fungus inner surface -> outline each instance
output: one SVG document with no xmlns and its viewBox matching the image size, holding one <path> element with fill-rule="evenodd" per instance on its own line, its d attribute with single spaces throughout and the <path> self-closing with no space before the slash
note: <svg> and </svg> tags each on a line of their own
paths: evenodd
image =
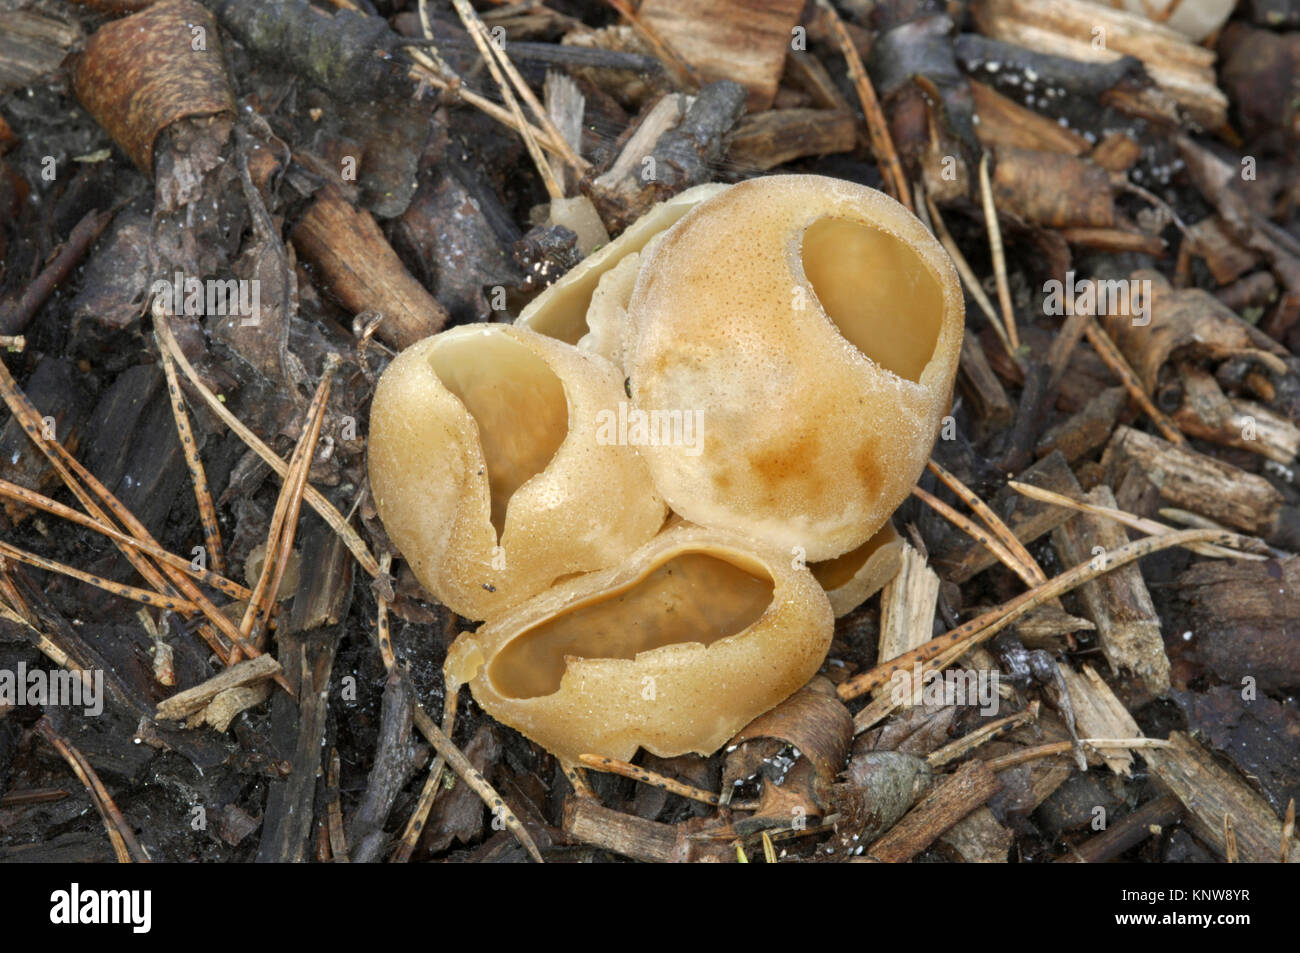
<svg viewBox="0 0 1300 953">
<path fill-rule="evenodd" d="M 489 480 L 492 524 L 500 541 L 510 498 L 528 480 L 545 469 L 568 433 L 568 404 L 562 383 L 554 371 L 523 344 L 503 334 L 476 334 L 446 340 L 429 355 L 430 366 L 446 388 L 460 400 L 477 424 Z"/>
<path fill-rule="evenodd" d="M 934 353 L 943 314 L 943 295 L 938 281 L 909 244 L 881 230 L 843 219 L 823 218 L 812 223 L 804 232 L 802 243 L 803 269 L 820 303 L 843 337 L 879 366 L 916 383 Z"/>
<path fill-rule="evenodd" d="M 519 635 L 502 648 L 491 664 L 489 674 L 498 691 L 510 698 L 532 698 L 557 692 L 569 657 L 634 659 L 638 653 L 671 644 L 698 643 L 706 646 L 740 632 L 755 623 L 772 602 L 775 584 L 763 570 L 742 568 L 726 559 L 699 552 L 688 552 L 669 558 L 629 584 L 593 597 Z"/>
<path fill-rule="evenodd" d="M 820 585 L 827 591 L 836 589 L 848 583 L 862 568 L 870 557 L 887 542 L 894 538 L 895 534 L 891 526 L 887 523 L 864 543 L 858 547 L 832 559 L 808 564 L 809 568 Z"/>
</svg>

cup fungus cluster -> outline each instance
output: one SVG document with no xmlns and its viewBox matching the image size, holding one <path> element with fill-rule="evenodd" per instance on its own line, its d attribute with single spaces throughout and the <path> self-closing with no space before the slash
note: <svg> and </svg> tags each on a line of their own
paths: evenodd
<svg viewBox="0 0 1300 953">
<path fill-rule="evenodd" d="M 404 350 L 385 371 L 374 397 L 370 438 L 370 476 L 379 515 L 418 579 L 446 606 L 484 625 L 457 638 L 444 665 L 449 686 L 468 684 L 483 709 L 563 757 L 590 753 L 626 759 L 640 746 L 660 756 L 714 752 L 748 722 L 806 684 L 826 657 L 834 621 L 877 591 L 898 567 L 900 540 L 887 519 L 919 478 L 949 402 L 962 336 L 963 300 L 955 272 L 940 245 L 900 204 L 865 186 L 817 176 L 771 176 L 732 186 L 700 186 L 661 204 L 538 296 L 512 325 L 479 325 L 448 330 Z"/>
</svg>

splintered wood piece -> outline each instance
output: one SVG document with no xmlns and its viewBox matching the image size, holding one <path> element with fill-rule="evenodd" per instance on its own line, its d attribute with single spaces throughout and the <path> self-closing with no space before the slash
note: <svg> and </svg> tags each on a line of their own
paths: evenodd
<svg viewBox="0 0 1300 953">
<path fill-rule="evenodd" d="M 1097 394 L 1078 412 L 1045 432 L 1036 444 L 1035 453 L 1041 457 L 1058 449 L 1071 464 L 1087 456 L 1106 443 L 1127 403 L 1127 396 L 1124 387 L 1117 386 L 1103 390 Z"/>
<path fill-rule="evenodd" d="M 1003 145 L 994 150 L 997 162 L 991 187 L 999 206 L 1027 221 L 1055 228 L 1077 227 L 1108 228 L 1113 227 L 1116 218 L 1109 173 L 1087 159 L 1054 152 L 1024 149 Z"/>
<path fill-rule="evenodd" d="M 1059 669 L 1068 691 L 1078 730 L 1081 735 L 1091 738 L 1136 738 L 1142 735 L 1135 721 L 1109 687 L 1090 666 L 1084 665 L 1081 674 L 1068 665 L 1062 664 Z M 1127 777 L 1131 774 L 1132 758 L 1129 752 L 1122 750 L 1102 751 L 1102 758 L 1114 773 Z"/>
<path fill-rule="evenodd" d="M 1141 573 L 1136 566 L 1130 565 L 1079 587 L 1078 591 L 1085 615 L 1095 623 L 1101 648 L 1112 668 L 1131 672 L 1140 678 L 1147 689 L 1156 695 L 1163 694 L 1170 686 L 1170 664 L 1164 648 L 1160 621 Z M 1128 542 L 1127 534 L 1115 521 L 1081 512 L 1053 531 L 1053 543 L 1065 563 L 1082 563 L 1095 552 L 1117 548 Z M 1091 503 L 1113 510 L 1117 506 L 1112 492 L 1103 483 L 1085 497 Z M 1106 733 L 1084 728 L 1095 735 Z"/>
<path fill-rule="evenodd" d="M 170 720 L 180 720 L 204 708 L 220 694 L 225 691 L 249 685 L 272 677 L 280 672 L 281 668 L 276 659 L 268 655 L 262 655 L 238 663 L 198 685 L 180 692 L 160 702 L 157 707 L 158 718 Z"/>
<path fill-rule="evenodd" d="M 1143 756 L 1156 774 L 1179 800 L 1187 811 L 1186 822 L 1192 833 L 1222 856 L 1228 856 L 1228 839 L 1225 832 L 1225 819 L 1230 823 L 1240 860 L 1249 863 L 1270 863 L 1278 860 L 1283 837 L 1283 824 L 1260 795 L 1236 774 L 1219 766 L 1210 752 L 1184 732 L 1172 732 L 1169 747 L 1145 752 Z M 1300 862 L 1300 852 L 1292 852 L 1288 863 Z"/>
<path fill-rule="evenodd" d="M 908 543 L 903 543 L 899 573 L 884 587 L 881 597 L 881 630 L 879 639 L 878 662 L 882 664 L 907 652 L 930 640 L 932 634 L 940 583 L 938 575 L 928 567 L 926 559 Z"/>
<path fill-rule="evenodd" d="M 1002 786 L 995 775 L 982 760 L 965 763 L 955 772 L 939 781 L 897 824 L 868 847 L 862 858 L 870 862 L 902 863 L 911 859 L 994 795 Z"/>
<path fill-rule="evenodd" d="M 1157 489 L 1162 500 L 1267 539 L 1276 528 L 1283 501 L 1282 495 L 1265 479 L 1224 462 L 1126 426 L 1116 428 L 1101 463 L 1115 475 L 1131 468 Z"/>
<path fill-rule="evenodd" d="M 803 0 L 643 0 L 638 11 L 639 20 L 691 66 L 701 83 L 731 79 L 747 88 L 747 110 L 756 116 L 771 107 L 792 41 L 792 31 L 798 22 L 804 6 Z"/>
<path fill-rule="evenodd" d="M 212 699 L 203 710 L 201 716 L 203 723 L 222 733 L 227 731 L 231 722 L 240 713 L 261 704 L 268 698 L 271 689 L 268 681 L 224 690 Z"/>
<path fill-rule="evenodd" d="M 449 317 L 446 311 L 405 268 L 369 212 L 351 205 L 333 185 L 324 187 L 309 207 L 292 233 L 291 240 L 303 257 L 318 267 L 322 282 L 353 314 L 372 309 L 383 313 L 384 318 L 375 333 L 382 341 L 400 350 L 441 330 Z"/>
</svg>

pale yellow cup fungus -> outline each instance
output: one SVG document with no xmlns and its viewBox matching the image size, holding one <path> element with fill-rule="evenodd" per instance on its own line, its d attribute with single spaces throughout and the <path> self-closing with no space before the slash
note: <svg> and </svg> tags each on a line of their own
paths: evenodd
<svg viewBox="0 0 1300 953">
<path fill-rule="evenodd" d="M 505 325 L 474 325 L 451 329 L 407 347 L 385 370 L 372 403 L 368 469 L 376 506 L 385 528 L 418 579 L 439 600 L 467 619 L 486 619 L 534 595 L 560 577 L 613 566 L 656 533 L 667 515 L 637 448 L 598 440 L 598 422 L 626 399 L 620 373 L 605 360 L 526 329 Z"/>
</svg>

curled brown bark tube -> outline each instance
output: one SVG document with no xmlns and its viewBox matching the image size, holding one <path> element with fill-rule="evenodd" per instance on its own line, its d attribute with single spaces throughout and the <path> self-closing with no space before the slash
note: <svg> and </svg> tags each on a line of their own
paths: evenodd
<svg viewBox="0 0 1300 953">
<path fill-rule="evenodd" d="M 72 71 L 74 91 L 82 104 L 143 172 L 152 175 L 154 144 L 159 134 L 174 122 L 187 117 L 235 112 L 235 102 L 225 68 L 217 25 L 210 13 L 194 0 L 162 0 L 147 9 L 101 27 L 88 42 L 85 51 L 75 58 Z"/>
</svg>

